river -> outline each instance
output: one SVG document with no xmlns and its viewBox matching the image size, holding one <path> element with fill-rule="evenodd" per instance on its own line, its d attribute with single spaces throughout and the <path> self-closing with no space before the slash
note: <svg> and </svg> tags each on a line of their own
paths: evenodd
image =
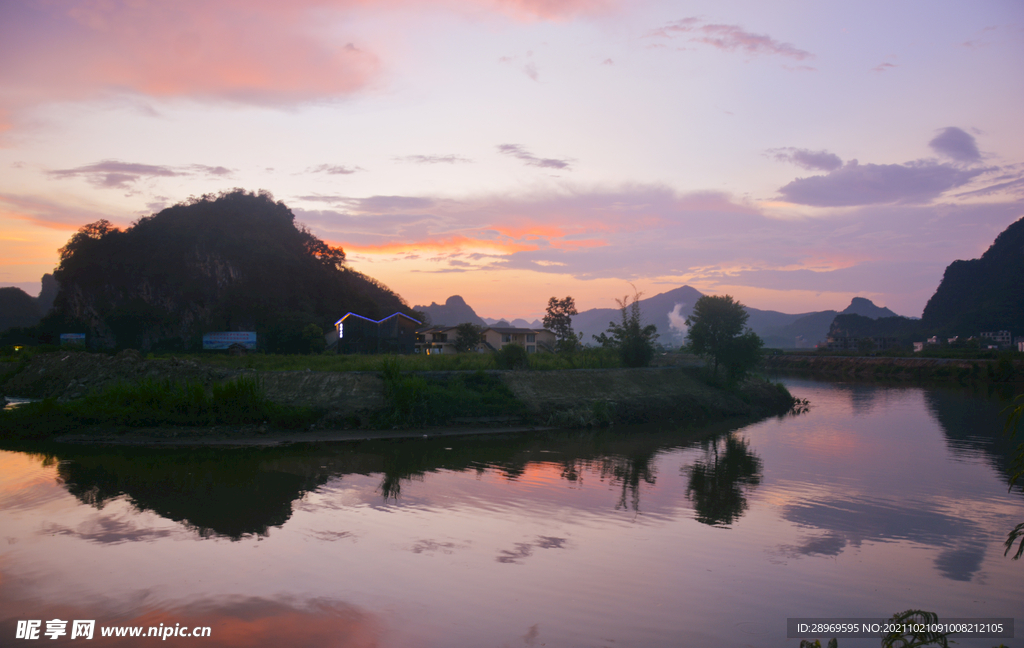
<svg viewBox="0 0 1024 648">
<path fill-rule="evenodd" d="M 1024 637 L 1024 562 L 1003 556 L 1006 533 L 1024 519 L 1024 495 L 1006 490 L 1010 446 L 1001 435 L 1003 399 L 962 390 L 835 383 L 786 378 L 790 391 L 812 403 L 806 414 L 685 431 L 672 426 L 233 449 L 148 449 L 64 445 L 0 450 L 0 645 L 33 645 L 18 638 L 19 622 L 38 620 L 44 646 L 71 643 L 73 620 L 95 620 L 93 645 L 428 647 L 799 646 L 800 640 L 786 637 L 787 617 L 885 617 L 910 608 L 934 611 L 942 618 L 1016 617 L 1016 637 Z M 208 637 L 103 638 L 102 628 L 210 628 Z M 1021 639 L 957 639 L 959 646 L 1023 645 Z M 51 641 L 44 633 L 50 620 L 67 621 L 66 633 Z M 841 639 L 838 646 L 879 646 L 878 639 Z"/>
</svg>

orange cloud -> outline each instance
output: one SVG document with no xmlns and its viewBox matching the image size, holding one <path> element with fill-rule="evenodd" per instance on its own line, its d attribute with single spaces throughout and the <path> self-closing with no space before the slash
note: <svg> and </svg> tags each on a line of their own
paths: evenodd
<svg viewBox="0 0 1024 648">
<path fill-rule="evenodd" d="M 549 245 L 553 248 L 565 250 L 574 250 L 586 248 L 603 247 L 609 245 L 606 240 L 593 239 L 591 240 L 571 240 L 551 241 Z"/>
<path fill-rule="evenodd" d="M 465 236 L 453 236 L 439 239 L 427 239 L 419 241 L 395 242 L 373 245 L 349 244 L 346 249 L 366 254 L 439 253 L 448 253 L 471 250 L 478 251 L 487 251 L 505 254 L 524 251 L 530 251 L 538 249 L 538 245 L 511 242 L 469 238 Z"/>
</svg>

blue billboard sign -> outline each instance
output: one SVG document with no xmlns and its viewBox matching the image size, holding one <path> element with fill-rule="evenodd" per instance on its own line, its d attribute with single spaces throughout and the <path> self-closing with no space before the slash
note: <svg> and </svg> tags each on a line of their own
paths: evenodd
<svg viewBox="0 0 1024 648">
<path fill-rule="evenodd" d="M 218 333 L 211 333 L 203 335 L 203 350 L 225 350 L 235 345 L 238 345 L 249 350 L 256 350 L 257 335 L 256 332 L 220 332 Z"/>
</svg>

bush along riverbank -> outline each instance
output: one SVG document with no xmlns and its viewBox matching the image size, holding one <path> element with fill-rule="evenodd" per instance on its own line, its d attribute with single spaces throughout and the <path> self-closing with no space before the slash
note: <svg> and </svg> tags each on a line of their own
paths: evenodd
<svg viewBox="0 0 1024 648">
<path fill-rule="evenodd" d="M 776 355 L 764 357 L 764 368 L 768 370 L 796 371 L 826 376 L 874 380 L 889 380 L 898 381 L 921 380 L 967 384 L 976 382 L 1003 383 L 1024 381 L 1024 362 L 1007 356 L 996 359 L 960 359 L 889 357 L 854 357 L 823 355 Z"/>
<path fill-rule="evenodd" d="M 0 438 L 15 439 L 42 439 L 90 428 L 109 429 L 172 426 L 199 426 L 265 424 L 284 429 L 305 428 L 322 417 L 323 412 L 313 408 L 282 405 L 268 400 L 260 380 L 255 376 L 242 376 L 228 382 L 212 385 L 209 391 L 203 384 L 193 381 L 179 383 L 148 379 L 135 383 L 118 383 L 78 399 L 63 401 L 50 398 L 0 412 Z"/>
<path fill-rule="evenodd" d="M 34 358 L 2 386 L 8 395 L 48 399 L 0 415 L 0 435 L 4 438 L 42 438 L 76 432 L 80 433 L 174 426 L 260 425 L 289 430 L 313 427 L 323 430 L 367 429 L 388 430 L 437 426 L 473 428 L 521 426 L 593 427 L 619 423 L 670 422 L 688 427 L 726 418 L 780 415 L 792 410 L 796 402 L 784 387 L 753 379 L 727 389 L 707 383 L 700 369 L 683 367 L 617 369 L 445 371 L 405 372 L 398 358 L 378 358 L 377 372 L 286 371 L 261 373 L 243 372 L 230 375 L 191 361 L 145 360 L 132 351 L 113 356 L 63 352 Z"/>
</svg>

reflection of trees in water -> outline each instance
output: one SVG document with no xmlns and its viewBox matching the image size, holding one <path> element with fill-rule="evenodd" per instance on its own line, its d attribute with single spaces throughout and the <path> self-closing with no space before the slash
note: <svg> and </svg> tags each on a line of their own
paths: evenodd
<svg viewBox="0 0 1024 648">
<path fill-rule="evenodd" d="M 585 473 L 592 472 L 613 484 L 621 484 L 621 493 L 616 508 L 639 510 L 641 484 L 655 484 L 654 458 L 665 446 L 665 438 L 619 437 L 607 432 L 588 433 L 569 433 L 569 438 L 540 440 L 528 437 L 508 438 L 498 443 L 475 440 L 470 448 L 451 446 L 439 453 L 437 442 L 424 442 L 396 448 L 385 457 L 381 480 L 377 490 L 385 501 L 401 499 L 403 483 L 413 480 L 422 481 L 426 473 L 446 469 L 460 472 L 474 470 L 480 474 L 490 470 L 497 471 L 509 481 L 516 481 L 524 475 L 531 464 L 551 464 L 553 460 L 559 465 L 561 479 L 582 485 Z M 453 444 L 451 439 L 438 442 Z M 538 456 L 541 447 L 547 451 Z"/>
<path fill-rule="evenodd" d="M 236 539 L 248 534 L 267 534 L 270 527 L 283 525 L 292 515 L 294 501 L 330 480 L 353 474 L 380 476 L 378 491 L 386 502 L 400 499 L 404 485 L 438 471 L 496 473 L 513 482 L 522 478 L 535 465 L 554 469 L 567 483 L 580 484 L 590 475 L 620 487 L 615 508 L 640 510 L 641 489 L 656 482 L 656 456 L 668 449 L 690 447 L 709 434 L 724 434 L 741 425 L 734 422 L 693 430 L 644 426 L 595 431 L 558 431 L 529 435 L 493 435 L 474 437 L 417 439 L 241 449 L 208 448 L 154 449 L 61 446 L 56 452 L 36 455 L 46 464 L 57 464 L 58 475 L 67 490 L 85 504 L 99 508 L 115 498 L 127 497 L 133 506 L 181 523 L 203 536 L 225 536 Z"/>
<path fill-rule="evenodd" d="M 641 482 L 652 485 L 656 482 L 656 472 L 653 462 L 656 452 L 642 454 L 627 456 L 605 457 L 599 463 L 599 473 L 602 479 L 608 479 L 613 483 L 618 482 L 621 487 L 616 509 L 629 509 L 639 512 L 640 502 Z M 630 503 L 627 506 L 627 497 Z"/>
<path fill-rule="evenodd" d="M 761 481 L 762 461 L 749 448 L 747 441 L 730 434 L 723 437 L 717 437 L 702 444 L 705 451 L 705 460 L 697 462 L 689 468 L 688 496 L 694 504 L 697 521 L 714 526 L 731 524 L 742 516 L 748 506 L 744 490 L 753 490 Z"/>
<path fill-rule="evenodd" d="M 190 452 L 174 451 L 155 452 L 131 451 L 84 452 L 57 464 L 58 475 L 68 491 L 85 504 L 102 509 L 107 502 L 126 495 L 139 510 L 150 510 L 165 518 L 184 523 L 203 536 L 221 535 L 236 539 L 246 534 L 265 535 L 270 527 L 283 525 L 292 514 L 292 502 L 329 479 L 325 471 L 311 471 L 308 466 L 283 465 L 281 455 L 266 451 L 194 450 Z"/>
</svg>

